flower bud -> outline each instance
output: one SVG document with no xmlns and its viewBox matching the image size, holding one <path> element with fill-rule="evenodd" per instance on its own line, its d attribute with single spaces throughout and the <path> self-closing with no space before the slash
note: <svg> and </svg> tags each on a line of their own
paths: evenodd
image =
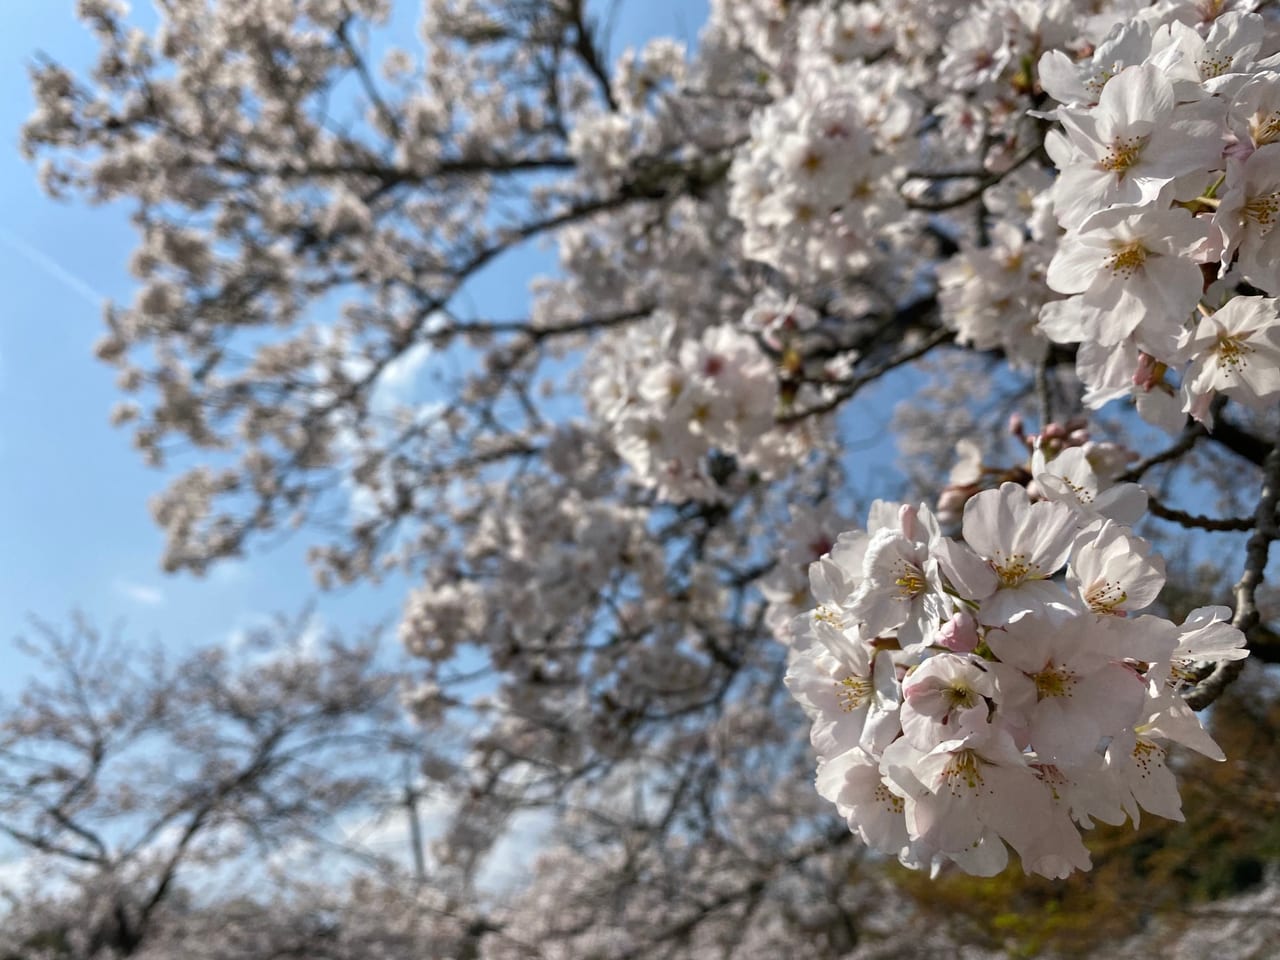
<svg viewBox="0 0 1280 960">
<path fill-rule="evenodd" d="M 979 639 L 976 621 L 972 615 L 964 611 L 958 611 L 940 629 L 936 641 L 944 647 L 956 653 L 968 653 L 976 649 Z"/>
<path fill-rule="evenodd" d="M 936 514 L 938 521 L 944 525 L 949 525 L 960 522 L 964 506 L 971 494 L 972 487 L 948 486 L 942 490 L 937 501 Z"/>
</svg>

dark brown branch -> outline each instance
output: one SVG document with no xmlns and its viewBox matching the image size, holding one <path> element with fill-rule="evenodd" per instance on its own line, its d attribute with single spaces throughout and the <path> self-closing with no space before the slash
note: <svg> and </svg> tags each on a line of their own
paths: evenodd
<svg viewBox="0 0 1280 960">
<path fill-rule="evenodd" d="M 954 331 L 940 328 L 927 335 L 917 344 L 883 361 L 861 375 L 840 383 L 835 393 L 826 400 L 805 409 L 793 411 L 778 417 L 778 424 L 790 424 L 818 415 L 829 413 L 854 396 L 860 389 L 896 368 L 920 358 L 937 346 L 954 338 Z"/>
<path fill-rule="evenodd" d="M 1150 513 L 1159 518 L 1173 522 L 1187 528 L 1194 528 L 1218 532 L 1245 531 L 1255 529 L 1255 517 L 1239 517 L 1215 518 L 1193 514 L 1167 506 L 1148 492 L 1148 509 Z"/>
<path fill-rule="evenodd" d="M 339 25 L 336 31 L 337 40 L 350 59 L 353 68 L 379 117 L 390 133 L 399 139 L 401 135 L 401 126 L 398 118 L 382 97 L 372 76 L 365 58 L 355 45 L 351 39 L 348 27 L 350 22 L 349 17 Z"/>
<path fill-rule="evenodd" d="M 1042 144 L 1038 143 L 1033 147 L 1025 152 L 1007 168 L 999 172 L 984 175 L 975 187 L 956 197 L 949 200 L 936 202 L 917 200 L 907 200 L 907 206 L 912 209 L 931 212 L 942 212 L 964 205 L 981 197 L 985 190 L 999 182 L 1037 156 L 1042 154 L 1043 149 Z"/>
<path fill-rule="evenodd" d="M 1233 625 L 1247 636 L 1260 621 L 1260 614 L 1256 604 L 1256 592 L 1263 580 L 1271 544 L 1280 534 L 1276 518 L 1276 508 L 1280 498 L 1280 443 L 1274 443 L 1265 459 L 1263 481 L 1255 516 L 1255 528 L 1247 543 L 1245 568 L 1235 589 L 1236 607 Z M 1212 704 L 1241 672 L 1245 659 L 1218 662 L 1208 676 L 1188 692 L 1186 700 L 1193 710 L 1200 710 Z"/>
<path fill-rule="evenodd" d="M 1202 424 L 1189 420 L 1177 441 L 1166 449 L 1140 462 L 1117 478 L 1118 483 L 1137 482 L 1151 469 L 1163 463 L 1178 459 L 1191 450 L 1199 440 L 1206 436 L 1207 432 Z"/>
<path fill-rule="evenodd" d="M 569 11 L 569 26 L 572 32 L 573 51 L 596 83 L 611 112 L 617 112 L 618 105 L 608 72 L 604 65 L 602 55 L 596 44 L 594 32 L 585 19 L 585 0 L 572 0 Z"/>
<path fill-rule="evenodd" d="M 1262 466 L 1271 448 L 1269 443 L 1236 425 L 1220 417 L 1216 421 L 1213 429 L 1208 435 L 1210 439 L 1252 463 Z"/>
</svg>

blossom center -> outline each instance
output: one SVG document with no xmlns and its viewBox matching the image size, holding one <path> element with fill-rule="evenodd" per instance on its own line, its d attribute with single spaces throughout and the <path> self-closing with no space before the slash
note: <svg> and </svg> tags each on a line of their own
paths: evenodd
<svg viewBox="0 0 1280 960">
<path fill-rule="evenodd" d="M 1280 191 L 1251 198 L 1244 205 L 1242 212 L 1244 218 L 1258 224 L 1260 235 L 1265 236 L 1275 224 L 1280 210 Z"/>
<path fill-rule="evenodd" d="M 1250 124 L 1250 133 L 1255 144 L 1259 147 L 1280 140 L 1280 111 L 1274 111 L 1266 115 L 1255 115 L 1254 119 Z"/>
<path fill-rule="evenodd" d="M 839 610 L 829 606 L 823 605 L 818 607 L 814 610 L 812 615 L 814 620 L 823 622 L 840 629 L 845 628 L 845 619 L 843 613 Z"/>
<path fill-rule="evenodd" d="M 1059 478 L 1075 497 L 1083 504 L 1087 504 L 1092 502 L 1094 497 L 1090 490 L 1084 486 L 1076 483 L 1067 477 L 1064 476 Z"/>
<path fill-rule="evenodd" d="M 1068 784 L 1067 778 L 1055 764 L 1033 764 L 1032 768 L 1037 774 L 1042 783 L 1048 788 L 1055 801 L 1060 801 Z"/>
<path fill-rule="evenodd" d="M 1206 56 L 1202 59 L 1197 61 L 1196 66 L 1203 80 L 1216 78 L 1228 72 L 1233 64 L 1234 55 L 1218 52 L 1210 54 L 1206 51 Z"/>
<path fill-rule="evenodd" d="M 956 680 L 944 690 L 944 695 L 949 705 L 949 710 L 960 709 L 971 709 L 978 703 L 979 695 L 962 680 Z"/>
<path fill-rule="evenodd" d="M 852 712 L 863 706 L 870 700 L 873 686 L 870 679 L 852 675 L 837 682 L 837 699 L 842 711 L 848 713 Z"/>
<path fill-rule="evenodd" d="M 1097 580 L 1085 592 L 1084 599 L 1092 611 L 1099 614 L 1117 614 L 1116 608 L 1127 599 L 1127 594 L 1118 581 Z"/>
<path fill-rule="evenodd" d="M 817 174 L 822 168 L 824 164 L 824 159 L 821 154 L 815 151 L 808 151 L 802 159 L 800 166 L 807 173 L 811 175 Z"/>
<path fill-rule="evenodd" d="M 920 594 L 924 590 L 926 583 L 923 573 L 919 568 L 911 564 L 904 562 L 899 566 L 898 575 L 894 582 L 899 589 L 899 599 L 912 599 Z"/>
<path fill-rule="evenodd" d="M 885 786 L 883 782 L 879 782 L 876 787 L 873 796 L 874 800 L 893 813 L 897 814 L 901 814 L 904 810 L 905 805 L 903 799 L 894 794 Z"/>
<path fill-rule="evenodd" d="M 973 750 L 963 749 L 954 754 L 942 773 L 942 784 L 954 797 L 966 791 L 973 792 L 979 789 L 983 782 L 978 755 Z"/>
<path fill-rule="evenodd" d="M 1241 337 L 1221 333 L 1215 348 L 1217 366 L 1233 374 L 1242 371 L 1248 364 L 1248 355 L 1253 352 L 1252 348 L 1245 343 Z"/>
<path fill-rule="evenodd" d="M 1108 264 L 1113 274 L 1126 279 L 1130 278 L 1144 266 L 1148 251 L 1138 242 L 1131 242 L 1123 246 L 1116 248 Z"/>
<path fill-rule="evenodd" d="M 1049 666 L 1033 677 L 1039 699 L 1043 700 L 1051 697 L 1069 697 L 1072 693 L 1077 682 L 1076 676 L 1061 667 Z"/>
<path fill-rule="evenodd" d="M 1132 752 L 1132 758 L 1135 765 L 1141 769 L 1140 777 L 1147 778 L 1150 774 L 1152 768 L 1160 765 L 1163 759 L 1163 751 L 1153 743 L 1139 738 L 1135 743 Z"/>
<path fill-rule="evenodd" d="M 1132 167 L 1136 165 L 1147 142 L 1147 138 L 1142 136 L 1131 136 L 1129 137 L 1116 137 L 1110 146 L 1106 155 L 1099 161 L 1098 166 L 1102 169 L 1116 174 L 1118 178 L 1122 178 Z"/>
<path fill-rule="evenodd" d="M 1113 63 L 1110 68 L 1101 68 L 1095 75 L 1084 82 L 1084 87 L 1095 101 L 1099 98 L 1103 89 L 1108 81 L 1113 78 L 1123 66 L 1117 63 Z"/>
<path fill-rule="evenodd" d="M 1012 555 L 1006 560 L 993 564 L 1002 587 L 1012 587 L 1020 584 L 1031 575 L 1033 569 L 1026 555 L 1021 553 Z"/>
</svg>

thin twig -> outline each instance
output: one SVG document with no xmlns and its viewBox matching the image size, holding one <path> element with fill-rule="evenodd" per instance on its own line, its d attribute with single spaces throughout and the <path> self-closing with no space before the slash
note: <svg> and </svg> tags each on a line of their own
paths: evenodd
<svg viewBox="0 0 1280 960">
<path fill-rule="evenodd" d="M 916 360 L 937 346 L 954 338 L 954 331 L 941 327 L 912 347 L 884 361 L 865 373 L 841 384 L 838 390 L 825 400 L 810 407 L 790 412 L 777 418 L 777 422 L 782 425 L 794 423 L 812 416 L 831 412 L 853 396 L 863 387 L 898 367 Z"/>
<path fill-rule="evenodd" d="M 1148 509 L 1150 513 L 1162 519 L 1174 522 L 1184 527 L 1219 532 L 1244 531 L 1255 529 L 1255 517 L 1238 517 L 1216 518 L 1192 514 L 1163 504 L 1148 492 Z"/>
<path fill-rule="evenodd" d="M 1040 153 L 1043 148 L 1042 144 L 1036 144 L 1036 146 L 1026 151 L 1005 169 L 997 173 L 990 173 L 980 179 L 974 188 L 948 200 L 942 201 L 908 200 L 907 204 L 910 209 L 937 212 L 953 209 L 968 203 L 980 197 L 986 189 L 1002 181 L 1005 177 L 1014 172 Z"/>
<path fill-rule="evenodd" d="M 1137 482 L 1152 468 L 1163 463 L 1178 459 L 1191 450 L 1200 439 L 1206 436 L 1207 432 L 1202 424 L 1190 420 L 1184 428 L 1178 440 L 1168 448 L 1140 462 L 1117 478 L 1117 482 Z"/>
<path fill-rule="evenodd" d="M 1048 370 L 1050 352 L 1047 347 L 1041 360 L 1037 363 L 1035 373 L 1035 386 L 1039 407 L 1041 431 L 1045 429 L 1051 423 L 1053 412 Z"/>
<path fill-rule="evenodd" d="M 1271 543 L 1280 537 L 1280 529 L 1277 525 L 1276 508 L 1280 498 L 1280 441 L 1273 444 L 1263 463 L 1263 480 L 1255 516 L 1255 528 L 1247 543 L 1245 568 L 1235 589 L 1236 607 L 1233 625 L 1247 635 L 1261 619 L 1256 603 L 1256 592 L 1263 580 Z M 1201 710 L 1214 702 L 1243 669 L 1244 659 L 1218 662 L 1209 674 L 1187 693 L 1185 699 L 1193 710 Z"/>
</svg>

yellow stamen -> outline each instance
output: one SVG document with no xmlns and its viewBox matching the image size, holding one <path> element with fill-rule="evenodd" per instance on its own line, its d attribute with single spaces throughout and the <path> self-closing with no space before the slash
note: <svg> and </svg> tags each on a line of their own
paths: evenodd
<svg viewBox="0 0 1280 960">
<path fill-rule="evenodd" d="M 1057 668 L 1050 666 L 1033 677 L 1039 699 L 1045 699 L 1051 697 L 1065 697 L 1071 695 L 1077 683 L 1077 676 L 1061 668 Z"/>
<path fill-rule="evenodd" d="M 1116 248 L 1108 264 L 1113 274 L 1121 276 L 1125 279 L 1129 279 L 1137 272 L 1143 268 L 1148 252 L 1139 242 L 1132 242 L 1126 245 Z"/>
<path fill-rule="evenodd" d="M 873 687 L 871 679 L 854 676 L 850 676 L 836 682 L 837 698 L 841 710 L 847 713 L 852 712 L 867 704 L 871 698 Z"/>
<path fill-rule="evenodd" d="M 1253 352 L 1253 348 L 1244 343 L 1239 337 L 1225 334 L 1221 334 L 1218 339 L 1215 349 L 1218 367 L 1234 375 L 1240 373 L 1248 364 L 1248 355 Z"/>
<path fill-rule="evenodd" d="M 1117 137 L 1111 145 L 1106 156 L 1098 164 L 1099 168 L 1105 170 L 1116 173 L 1118 179 L 1123 177 L 1138 161 L 1147 142 L 1147 137 Z"/>
<path fill-rule="evenodd" d="M 1261 195 L 1249 199 L 1244 205 L 1242 212 L 1243 217 L 1258 224 L 1260 234 L 1264 236 L 1269 232 L 1275 224 L 1280 213 L 1280 191 L 1269 194 Z"/>
</svg>

